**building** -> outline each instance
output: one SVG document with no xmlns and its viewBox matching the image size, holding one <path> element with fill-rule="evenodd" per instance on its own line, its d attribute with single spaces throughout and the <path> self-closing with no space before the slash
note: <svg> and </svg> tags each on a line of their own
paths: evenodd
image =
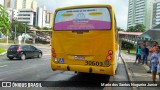
<svg viewBox="0 0 160 90">
<path fill-rule="evenodd" d="M 42 27 L 46 27 L 50 28 L 52 27 L 52 23 L 51 25 L 53 19 L 52 17 L 52 13 L 51 13 L 48 11 L 47 10 L 45 6 L 41 7 L 37 7 L 37 0 L 15 0 L 15 7 L 14 5 L 15 10 L 18 10 L 18 16 L 16 12 L 13 12 L 13 19 L 19 21 L 23 23 L 27 23 L 28 25 L 32 27 L 33 26 L 38 26 L 42 28 Z"/>
<path fill-rule="evenodd" d="M 129 0 L 128 15 L 128 20 L 127 27 L 133 26 L 134 20 L 134 16 L 133 18 L 134 14 L 134 1 L 133 0 Z"/>
<path fill-rule="evenodd" d="M 4 0 L 0 0 L 0 3 L 3 7 L 4 5 Z"/>
<path fill-rule="evenodd" d="M 142 24 L 147 28 L 145 29 L 149 29 L 151 28 L 151 24 L 152 16 L 151 18 L 152 13 L 151 15 L 152 10 L 152 6 L 153 0 L 129 0 L 129 4 L 128 15 L 128 19 L 127 28 L 131 26 L 135 26 L 137 24 Z"/>
<path fill-rule="evenodd" d="M 0 4 L 6 8 L 4 9 L 10 8 L 10 6 L 11 0 L 0 0 Z"/>
<path fill-rule="evenodd" d="M 43 23 L 43 18 L 44 20 L 43 14 L 44 16 L 43 11 L 45 9 L 38 7 L 37 10 L 37 19 L 36 23 L 37 21 L 37 26 L 41 27 L 40 28 L 44 26 Z"/>
<path fill-rule="evenodd" d="M 17 20 L 18 16 L 18 10 L 12 9 L 13 8 L 8 8 L 7 11 L 9 19 L 11 22 Z"/>
<path fill-rule="evenodd" d="M 26 24 L 31 27 L 36 26 L 36 12 L 32 9 L 21 9 L 17 10 L 17 9 L 8 8 L 8 12 L 9 18 L 11 22 L 18 21 L 23 23 Z"/>
<path fill-rule="evenodd" d="M 15 9 L 31 9 L 36 10 L 37 6 L 37 0 L 15 0 L 14 10 Z"/>
<path fill-rule="evenodd" d="M 32 3 L 32 4 L 31 8 L 36 11 L 38 6 L 37 5 L 37 0 L 33 0 Z"/>
<path fill-rule="evenodd" d="M 47 11 L 46 14 L 46 19 L 45 24 L 46 22 L 46 27 L 52 28 L 50 27 L 52 27 L 53 15 L 52 13 Z"/>
<path fill-rule="evenodd" d="M 154 0 L 153 4 L 153 8 L 151 9 L 153 9 L 152 14 L 152 23 L 151 21 L 152 28 L 153 28 L 158 25 L 160 24 L 160 0 Z"/>
<path fill-rule="evenodd" d="M 18 10 L 17 21 L 23 22 L 22 23 L 26 24 L 31 27 L 35 26 L 36 24 L 36 12 L 32 9 L 20 9 Z"/>
<path fill-rule="evenodd" d="M 12 9 L 12 21 L 16 21 L 18 18 L 18 10 L 14 9 Z"/>
<path fill-rule="evenodd" d="M 51 12 L 50 14 L 49 10 L 48 12 L 45 6 L 41 7 L 38 7 L 37 10 L 37 19 L 36 23 L 37 21 L 37 26 L 41 27 L 39 28 L 46 27 L 51 28 L 52 26 L 53 16 Z"/>
<path fill-rule="evenodd" d="M 15 0 L 14 9 L 17 10 L 18 10 L 18 12 L 14 11 L 13 12 L 13 19 L 21 22 L 26 24 L 31 27 L 36 25 L 36 16 L 37 4 L 37 0 Z"/>
</svg>

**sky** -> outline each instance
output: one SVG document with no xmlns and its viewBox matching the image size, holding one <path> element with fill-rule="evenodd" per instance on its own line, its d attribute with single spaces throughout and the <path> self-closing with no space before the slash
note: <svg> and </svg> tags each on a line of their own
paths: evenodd
<svg viewBox="0 0 160 90">
<path fill-rule="evenodd" d="M 117 20 L 117 25 L 122 28 L 126 30 L 127 26 L 128 10 L 128 4 L 129 0 L 38 0 L 38 4 L 39 6 L 46 5 L 47 9 L 52 12 L 57 8 L 68 6 L 78 5 L 93 4 L 108 4 L 112 5 L 115 11 L 115 15 Z"/>
<path fill-rule="evenodd" d="M 115 11 L 115 14 L 118 27 L 119 27 L 126 30 L 127 26 L 128 10 L 128 4 L 129 0 L 37 0 L 38 2 L 38 6 L 40 6 L 40 7 L 44 5 L 45 5 L 50 12 L 54 12 L 55 9 L 58 8 L 69 6 L 81 5 L 92 4 L 108 4 L 112 5 Z M 12 7 L 13 5 L 14 0 L 10 0 L 12 1 Z"/>
</svg>

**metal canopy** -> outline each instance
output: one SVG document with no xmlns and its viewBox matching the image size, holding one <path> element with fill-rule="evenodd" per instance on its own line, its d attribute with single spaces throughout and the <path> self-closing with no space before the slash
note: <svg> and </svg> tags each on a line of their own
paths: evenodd
<svg viewBox="0 0 160 90">
<path fill-rule="evenodd" d="M 142 37 L 150 39 L 155 41 L 159 41 L 160 39 L 160 29 L 151 29 L 147 31 L 140 35 L 139 37 Z"/>
</svg>

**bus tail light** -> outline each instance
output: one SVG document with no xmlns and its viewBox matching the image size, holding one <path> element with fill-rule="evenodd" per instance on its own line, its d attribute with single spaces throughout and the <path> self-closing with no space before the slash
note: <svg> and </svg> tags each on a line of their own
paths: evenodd
<svg viewBox="0 0 160 90">
<path fill-rule="evenodd" d="M 55 57 L 57 56 L 56 53 L 53 53 L 52 56 Z"/>
<path fill-rule="evenodd" d="M 57 55 L 54 48 L 53 47 L 51 51 L 52 53 L 52 57 L 54 57 L 54 60 L 53 58 L 54 62 L 56 62 L 57 64 L 58 60 Z"/>
<path fill-rule="evenodd" d="M 113 52 L 114 51 L 110 50 L 108 52 L 108 56 L 107 54 L 106 59 L 104 62 L 105 65 L 109 65 L 110 63 L 109 62 L 112 58 Z"/>
<path fill-rule="evenodd" d="M 109 55 L 112 55 L 113 53 L 112 49 L 111 51 L 110 49 L 108 52 Z"/>
<path fill-rule="evenodd" d="M 106 58 L 106 60 L 111 60 L 112 58 L 109 54 Z"/>
<path fill-rule="evenodd" d="M 55 52 L 55 50 L 56 49 L 52 48 L 52 56 L 55 58 L 57 56 Z"/>
<path fill-rule="evenodd" d="M 55 49 L 53 47 L 52 49 L 52 53 L 55 53 Z"/>
</svg>

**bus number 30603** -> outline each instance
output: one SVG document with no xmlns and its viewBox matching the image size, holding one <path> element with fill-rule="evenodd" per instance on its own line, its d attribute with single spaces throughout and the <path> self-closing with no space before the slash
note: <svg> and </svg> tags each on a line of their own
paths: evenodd
<svg viewBox="0 0 160 90">
<path fill-rule="evenodd" d="M 103 62 L 91 61 L 85 61 L 85 65 L 98 66 L 103 66 Z"/>
</svg>

